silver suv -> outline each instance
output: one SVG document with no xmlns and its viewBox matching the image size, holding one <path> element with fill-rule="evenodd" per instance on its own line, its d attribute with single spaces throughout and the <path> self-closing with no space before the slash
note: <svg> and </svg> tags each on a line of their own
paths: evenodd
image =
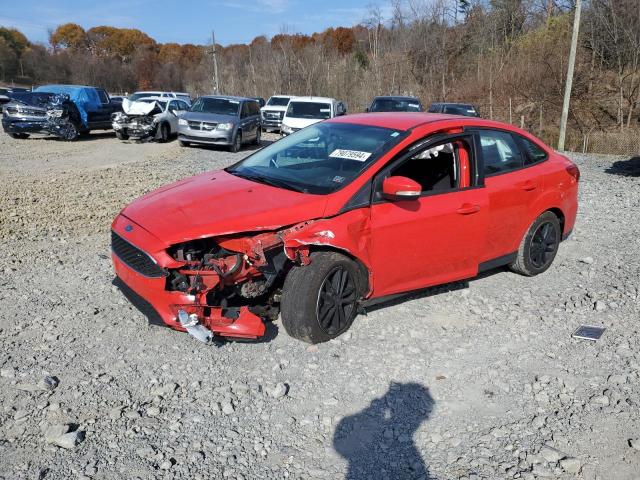
<svg viewBox="0 0 640 480">
<path fill-rule="evenodd" d="M 195 101 L 188 112 L 181 117 L 178 122 L 178 139 L 181 146 L 188 146 L 192 144 L 203 144 L 227 146 L 233 152 L 239 151 L 243 144 L 250 143 L 260 146 L 261 136 L 260 104 L 254 99 L 242 97 L 222 96 L 202 96 Z"/>
</svg>

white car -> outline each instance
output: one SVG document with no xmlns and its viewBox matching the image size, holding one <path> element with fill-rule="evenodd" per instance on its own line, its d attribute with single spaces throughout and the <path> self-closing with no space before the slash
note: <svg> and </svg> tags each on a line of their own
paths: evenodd
<svg viewBox="0 0 640 480">
<path fill-rule="evenodd" d="M 283 118 L 288 106 L 290 100 L 298 97 L 287 95 L 275 95 L 270 97 L 265 106 L 261 107 L 261 111 L 262 129 L 265 131 L 276 130 L 280 130 Z"/>
<path fill-rule="evenodd" d="M 132 101 L 138 100 L 142 98 L 153 97 L 159 97 L 165 99 L 173 98 L 183 100 L 190 106 L 192 102 L 189 94 L 184 92 L 150 91 L 137 91 L 130 95 L 129 95 L 128 99 Z"/>
<path fill-rule="evenodd" d="M 177 135 L 179 118 L 189 109 L 189 105 L 181 99 L 177 99 L 161 97 L 143 97 L 133 101 L 126 97 L 122 104 L 122 111 L 112 114 L 112 125 L 117 137 L 122 140 L 126 140 L 131 137 L 141 139 L 151 137 L 161 142 L 167 142 L 171 136 Z"/>
<path fill-rule="evenodd" d="M 297 97 L 289 102 L 287 109 L 282 121 L 281 130 L 282 135 L 288 135 L 308 126 L 314 124 L 323 120 L 347 114 L 347 110 L 344 103 L 333 98 L 321 97 L 308 96 L 304 97 Z"/>
</svg>

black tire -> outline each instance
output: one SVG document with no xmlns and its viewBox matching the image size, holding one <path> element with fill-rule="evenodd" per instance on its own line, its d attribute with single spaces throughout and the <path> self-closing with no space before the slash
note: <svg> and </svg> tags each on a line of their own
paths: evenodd
<svg viewBox="0 0 640 480">
<path fill-rule="evenodd" d="M 60 130 L 62 136 L 61 138 L 66 141 L 75 141 L 79 138 L 81 134 L 84 135 L 88 135 L 89 131 L 83 132 L 80 131 L 80 127 L 75 120 L 69 120 L 64 130 Z"/>
<path fill-rule="evenodd" d="M 129 135 L 125 134 L 120 131 L 115 131 L 115 133 L 116 137 L 120 140 L 127 140 L 129 139 Z"/>
<path fill-rule="evenodd" d="M 169 126 L 165 123 L 161 123 L 158 127 L 157 129 L 156 138 L 159 143 L 165 143 L 169 140 L 170 132 Z"/>
<path fill-rule="evenodd" d="M 256 133 L 256 137 L 253 143 L 254 145 L 259 146 L 261 145 L 261 134 L 262 130 L 263 129 L 259 128 Z"/>
<path fill-rule="evenodd" d="M 511 270 L 522 275 L 529 276 L 534 276 L 544 272 L 550 267 L 557 253 L 561 239 L 562 233 L 560 222 L 558 218 L 553 212 L 547 211 L 542 214 L 532 223 L 520 244 L 516 259 L 513 263 L 509 265 Z"/>
<path fill-rule="evenodd" d="M 189 147 L 190 145 L 190 143 L 182 140 L 178 140 L 178 143 L 180 147 Z"/>
<path fill-rule="evenodd" d="M 281 305 L 281 317 L 284 328 L 291 337 L 313 344 L 329 341 L 348 330 L 357 314 L 358 304 L 364 289 L 360 270 L 352 260 L 338 252 L 315 252 L 310 255 L 311 265 L 292 267 L 284 282 Z"/>
<path fill-rule="evenodd" d="M 230 147 L 230 151 L 234 153 L 235 153 L 239 152 L 242 146 L 242 134 L 241 132 L 237 132 L 236 136 L 234 137 L 232 145 Z"/>
<path fill-rule="evenodd" d="M 23 133 L 9 133 L 9 136 L 14 139 L 25 139 L 29 138 L 29 134 Z"/>
</svg>

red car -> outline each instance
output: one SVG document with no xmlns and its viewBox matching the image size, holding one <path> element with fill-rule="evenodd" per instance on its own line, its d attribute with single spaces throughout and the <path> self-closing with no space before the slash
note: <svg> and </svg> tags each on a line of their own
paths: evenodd
<svg viewBox="0 0 640 480">
<path fill-rule="evenodd" d="M 282 324 L 291 336 L 312 343 L 327 341 L 348 330 L 364 301 L 476 276 L 481 271 L 507 265 L 514 271 L 531 277 L 549 269 L 561 241 L 571 233 L 576 217 L 579 170 L 573 163 L 526 132 L 512 126 L 477 118 L 423 113 L 382 113 L 344 116 L 321 122 L 275 142 L 228 168 L 188 178 L 145 195 L 124 208 L 112 224 L 112 254 L 117 280 L 129 297 L 167 325 L 206 341 L 219 337 L 255 339 L 265 334 L 265 320 L 281 314 Z"/>
</svg>

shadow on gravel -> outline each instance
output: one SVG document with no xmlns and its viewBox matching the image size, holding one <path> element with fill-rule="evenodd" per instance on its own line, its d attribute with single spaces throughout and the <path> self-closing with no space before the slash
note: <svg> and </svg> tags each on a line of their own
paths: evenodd
<svg viewBox="0 0 640 480">
<path fill-rule="evenodd" d="M 614 162 L 610 167 L 605 170 L 606 173 L 618 175 L 622 176 L 635 177 L 640 177 L 640 156 L 636 157 L 633 157 L 627 160 L 623 160 Z"/>
<path fill-rule="evenodd" d="M 333 441 L 335 450 L 349 462 L 346 480 L 391 479 L 389 480 L 412 479 L 428 480 L 428 469 L 413 441 L 413 435 L 422 423 L 428 419 L 433 409 L 434 401 L 426 387 L 417 383 L 391 383 L 387 392 L 383 397 L 374 399 L 366 409 L 354 415 L 342 419 L 335 430 Z"/>
</svg>

